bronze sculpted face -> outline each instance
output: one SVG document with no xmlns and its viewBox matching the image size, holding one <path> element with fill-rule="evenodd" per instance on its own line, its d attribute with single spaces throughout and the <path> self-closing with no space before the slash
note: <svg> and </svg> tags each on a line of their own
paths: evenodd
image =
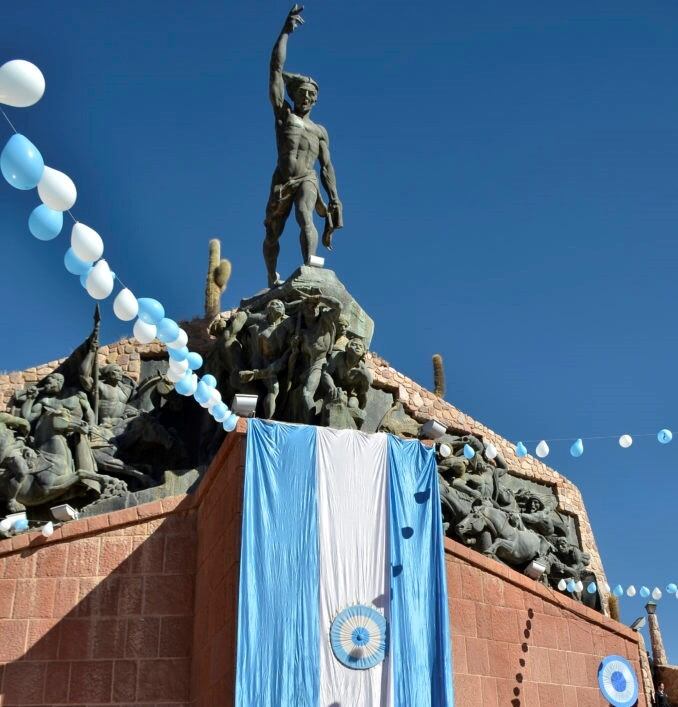
<svg viewBox="0 0 678 707">
<path fill-rule="evenodd" d="M 64 383 L 64 377 L 60 374 L 55 373 L 50 375 L 45 379 L 44 386 L 44 391 L 50 394 L 54 394 L 58 393 L 62 390 Z"/>
<path fill-rule="evenodd" d="M 355 356 L 356 358 L 361 359 L 365 354 L 365 348 L 364 344 L 362 340 L 357 338 L 349 340 L 346 346 L 346 349 L 351 351 Z"/>
<path fill-rule="evenodd" d="M 284 305 L 282 301 L 278 299 L 272 299 L 268 304 L 266 308 L 266 312 L 267 318 L 270 323 L 274 323 L 283 317 L 285 313 L 285 309 Z"/>
<path fill-rule="evenodd" d="M 121 367 L 116 364 L 112 364 L 105 366 L 101 369 L 101 373 L 102 379 L 106 382 L 114 385 L 120 382 L 123 378 L 123 373 Z"/>
<path fill-rule="evenodd" d="M 317 89 L 312 83 L 302 83 L 296 90 L 294 96 L 295 112 L 299 112 L 305 115 L 310 112 L 310 111 L 317 101 Z"/>
</svg>

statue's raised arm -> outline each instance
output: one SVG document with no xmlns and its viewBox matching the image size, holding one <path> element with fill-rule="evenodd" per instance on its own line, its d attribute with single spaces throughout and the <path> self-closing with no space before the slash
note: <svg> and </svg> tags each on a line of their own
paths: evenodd
<svg viewBox="0 0 678 707">
<path fill-rule="evenodd" d="M 300 13 L 303 11 L 303 6 L 295 4 L 288 14 L 281 32 L 273 48 L 270 64 L 269 95 L 276 116 L 287 105 L 284 97 L 285 87 L 283 76 L 283 69 L 286 59 L 288 37 L 299 25 L 305 23 Z"/>
</svg>

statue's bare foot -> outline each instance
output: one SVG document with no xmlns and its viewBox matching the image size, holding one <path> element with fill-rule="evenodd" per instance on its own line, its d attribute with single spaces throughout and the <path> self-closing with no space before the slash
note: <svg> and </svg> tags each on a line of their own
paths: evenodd
<svg viewBox="0 0 678 707">
<path fill-rule="evenodd" d="M 283 283 L 278 272 L 275 273 L 275 278 L 271 279 L 270 276 L 268 282 L 269 289 L 282 285 Z"/>
<path fill-rule="evenodd" d="M 7 502 L 7 509 L 9 513 L 17 513 L 22 512 L 26 510 L 26 506 L 22 504 L 15 499 L 9 499 Z"/>
</svg>

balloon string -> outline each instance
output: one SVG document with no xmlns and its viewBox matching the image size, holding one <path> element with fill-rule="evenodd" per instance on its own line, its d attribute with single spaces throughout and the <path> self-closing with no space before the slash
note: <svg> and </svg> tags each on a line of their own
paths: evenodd
<svg viewBox="0 0 678 707">
<path fill-rule="evenodd" d="M 587 436 L 579 437 L 575 435 L 563 438 L 541 438 L 547 441 L 552 442 L 571 441 L 575 439 L 589 440 L 610 439 L 616 439 L 622 435 L 616 434 L 614 435 L 607 435 Z M 658 433 L 643 433 L 631 435 L 634 437 L 654 437 Z M 534 439 L 530 440 L 521 440 L 525 443 L 533 443 L 543 441 L 540 439 Z"/>
<path fill-rule="evenodd" d="M 73 215 L 70 210 L 67 210 L 68 215 L 71 217 L 74 223 L 78 223 L 76 218 Z"/>
<path fill-rule="evenodd" d="M 18 134 L 16 129 L 6 114 L 3 109 L 0 108 L 0 111 L 5 119 L 12 129 L 15 134 Z"/>
</svg>

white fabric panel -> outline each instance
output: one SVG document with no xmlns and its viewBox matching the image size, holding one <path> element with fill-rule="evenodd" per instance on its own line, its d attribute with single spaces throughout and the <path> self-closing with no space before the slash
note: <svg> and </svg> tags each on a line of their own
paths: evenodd
<svg viewBox="0 0 678 707">
<path fill-rule="evenodd" d="M 354 431 L 317 428 L 318 533 L 319 537 L 320 577 L 320 707 L 389 707 L 392 703 L 390 692 L 389 658 L 369 670 L 355 670 L 345 667 L 334 657 L 329 637 L 331 622 L 341 610 L 352 604 L 374 605 L 389 620 L 389 591 L 387 438 L 385 434 L 367 434 Z"/>
</svg>

